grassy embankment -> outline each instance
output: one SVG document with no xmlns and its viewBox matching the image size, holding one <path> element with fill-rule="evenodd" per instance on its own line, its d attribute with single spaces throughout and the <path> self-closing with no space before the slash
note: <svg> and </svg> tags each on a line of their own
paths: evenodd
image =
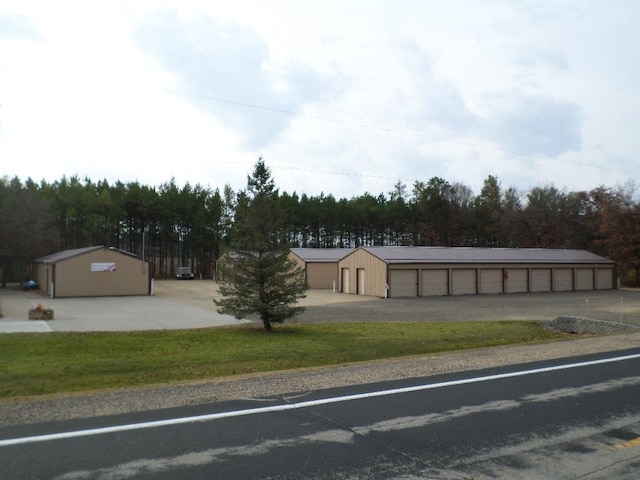
<svg viewBox="0 0 640 480">
<path fill-rule="evenodd" d="M 169 331 L 79 333 L 11 334 L 0 335 L 0 398 L 4 398 L 167 383 L 251 373 L 319 366 L 510 344 L 541 342 L 563 337 L 544 330 L 533 322 L 470 322 L 464 323 L 346 323 L 291 325 L 277 326 L 275 334 L 264 334 L 255 326 L 243 327 Z"/>
</svg>

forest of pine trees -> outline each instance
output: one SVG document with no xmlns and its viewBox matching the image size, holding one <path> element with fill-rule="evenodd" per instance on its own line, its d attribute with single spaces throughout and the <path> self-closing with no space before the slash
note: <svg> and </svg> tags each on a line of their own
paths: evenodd
<svg viewBox="0 0 640 480">
<path fill-rule="evenodd" d="M 311 196 L 296 192 L 279 194 L 279 202 L 290 230 L 288 241 L 295 247 L 355 247 L 363 245 L 411 245 L 562 248 L 585 249 L 617 261 L 619 274 L 627 285 L 639 285 L 640 245 L 640 205 L 633 185 L 613 188 L 601 186 L 590 191 L 567 192 L 550 185 L 536 186 L 527 191 L 503 187 L 496 176 L 485 178 L 481 191 L 476 193 L 465 185 L 434 177 L 426 182 L 416 181 L 409 187 L 399 182 L 392 191 L 375 195 L 366 193 L 348 198 L 336 198 L 330 194 Z M 159 186 L 81 179 L 75 176 L 52 182 L 0 178 L 0 267 L 3 281 L 22 281 L 29 276 L 31 259 L 61 250 L 97 245 L 114 247 L 142 256 L 151 263 L 154 277 L 173 276 L 178 265 L 190 265 L 197 277 L 212 278 L 216 260 L 229 245 L 238 193 L 226 185 L 222 191 L 197 185 L 177 185 L 173 179 Z"/>
</svg>

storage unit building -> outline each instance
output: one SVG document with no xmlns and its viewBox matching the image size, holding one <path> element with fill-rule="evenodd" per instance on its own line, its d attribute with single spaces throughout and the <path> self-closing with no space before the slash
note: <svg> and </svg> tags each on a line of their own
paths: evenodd
<svg viewBox="0 0 640 480">
<path fill-rule="evenodd" d="M 304 268 L 309 288 L 314 289 L 330 289 L 337 288 L 340 272 L 338 268 L 338 261 L 354 249 L 345 248 L 291 248 L 291 258 L 302 268 Z"/>
<path fill-rule="evenodd" d="M 102 246 L 95 246 L 58 252 L 35 260 L 33 264 L 34 276 L 40 286 L 50 297 L 120 296 L 125 295 L 148 295 L 151 291 L 151 276 L 148 262 L 142 260 L 133 254 L 116 249 Z"/>
<path fill-rule="evenodd" d="M 615 289 L 616 267 L 615 262 L 583 250 L 455 247 L 361 247 L 344 256 L 338 263 L 339 273 L 339 292 L 385 297 L 426 296 L 449 295 L 515 293 Z"/>
</svg>

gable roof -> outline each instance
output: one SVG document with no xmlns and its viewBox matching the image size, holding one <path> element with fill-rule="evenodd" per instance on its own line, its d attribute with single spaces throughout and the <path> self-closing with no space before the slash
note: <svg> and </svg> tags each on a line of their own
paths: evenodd
<svg viewBox="0 0 640 480">
<path fill-rule="evenodd" d="M 355 250 L 352 248 L 292 248 L 291 251 L 293 253 L 305 262 L 320 263 L 328 263 L 337 262 L 350 253 Z"/>
<path fill-rule="evenodd" d="M 615 264 L 615 262 L 585 250 L 528 248 L 490 248 L 468 247 L 360 247 L 364 250 L 390 264 L 412 263 L 563 263 Z"/>
<path fill-rule="evenodd" d="M 37 259 L 33 261 L 35 262 L 49 264 L 53 264 L 63 260 L 95 251 L 108 248 L 100 244 L 100 246 L 82 247 L 84 248 L 71 249 L 58 252 Z M 113 247 L 109 247 L 109 250 L 135 258 L 139 258 L 135 254 Z"/>
<path fill-rule="evenodd" d="M 104 246 L 92 246 L 88 247 L 73 249 L 66 250 L 58 252 L 36 259 L 35 262 L 51 264 L 63 260 L 80 255 L 93 251 L 105 248 Z"/>
</svg>

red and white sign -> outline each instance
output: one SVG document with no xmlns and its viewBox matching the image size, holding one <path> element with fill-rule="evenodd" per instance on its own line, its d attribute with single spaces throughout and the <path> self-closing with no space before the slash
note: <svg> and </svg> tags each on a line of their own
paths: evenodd
<svg viewBox="0 0 640 480">
<path fill-rule="evenodd" d="M 114 262 L 104 262 L 100 263 L 91 263 L 91 271 L 94 272 L 112 272 L 116 270 L 116 263 Z"/>
</svg>

